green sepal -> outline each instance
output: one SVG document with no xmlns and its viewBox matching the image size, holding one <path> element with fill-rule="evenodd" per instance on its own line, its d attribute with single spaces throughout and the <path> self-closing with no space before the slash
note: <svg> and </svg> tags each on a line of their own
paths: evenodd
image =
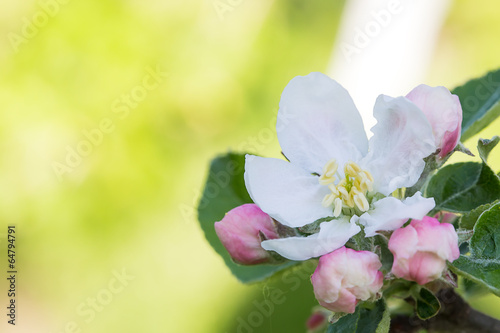
<svg viewBox="0 0 500 333">
<path fill-rule="evenodd" d="M 500 137 L 499 136 L 495 136 L 491 139 L 480 139 L 478 140 L 478 144 L 477 146 L 479 154 L 481 158 L 484 163 L 487 163 L 487 159 L 489 155 L 492 150 L 500 141 Z"/>
<path fill-rule="evenodd" d="M 412 291 L 412 295 L 415 300 L 415 307 L 416 313 L 419 318 L 423 320 L 429 319 L 438 314 L 441 307 L 440 303 L 437 297 L 429 290 L 416 284 Z"/>
</svg>

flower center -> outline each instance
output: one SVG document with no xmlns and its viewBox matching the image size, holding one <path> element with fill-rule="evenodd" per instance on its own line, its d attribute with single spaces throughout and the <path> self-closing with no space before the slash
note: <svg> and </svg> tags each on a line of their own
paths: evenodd
<svg viewBox="0 0 500 333">
<path fill-rule="evenodd" d="M 334 211 L 334 217 L 338 217 L 341 213 L 343 208 L 356 208 L 363 213 L 369 210 L 369 204 L 366 195 L 373 190 L 373 176 L 366 170 L 362 170 L 355 162 L 349 162 L 344 165 L 344 171 L 345 177 L 341 179 L 338 170 L 338 164 L 335 159 L 331 159 L 323 168 L 323 173 L 319 178 L 319 183 L 326 186 L 330 189 L 330 193 L 325 196 L 322 202 L 323 207 L 333 207 Z"/>
</svg>

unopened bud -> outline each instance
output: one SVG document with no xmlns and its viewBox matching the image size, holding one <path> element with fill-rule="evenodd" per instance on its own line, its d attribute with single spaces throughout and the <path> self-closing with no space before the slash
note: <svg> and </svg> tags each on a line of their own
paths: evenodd
<svg viewBox="0 0 500 333">
<path fill-rule="evenodd" d="M 451 262 L 459 257 L 458 237 L 453 225 L 446 223 L 440 223 L 437 219 L 427 216 L 420 220 L 412 220 L 411 224 L 404 228 L 397 229 L 392 235 L 388 244 L 389 250 L 394 254 L 394 261 L 392 269 L 392 273 L 396 276 L 407 280 L 414 281 L 421 285 L 425 284 L 441 277 L 446 268 L 446 260 Z"/>
<path fill-rule="evenodd" d="M 451 94 L 447 88 L 441 86 L 437 87 L 432 87 L 422 84 L 413 89 L 406 97 L 421 109 L 427 118 L 432 127 L 436 146 L 441 151 L 437 154 L 440 158 L 444 158 L 448 154 L 453 151 L 459 141 L 461 135 L 462 113 L 462 108 L 458 96 Z"/>
<path fill-rule="evenodd" d="M 221 221 L 214 223 L 215 230 L 220 240 L 235 262 L 246 265 L 252 265 L 266 262 L 271 260 L 270 254 L 261 247 L 261 238 L 270 239 L 274 239 L 278 238 L 272 218 L 261 210 L 256 204 L 245 204 L 235 208 L 228 212 Z"/>
</svg>

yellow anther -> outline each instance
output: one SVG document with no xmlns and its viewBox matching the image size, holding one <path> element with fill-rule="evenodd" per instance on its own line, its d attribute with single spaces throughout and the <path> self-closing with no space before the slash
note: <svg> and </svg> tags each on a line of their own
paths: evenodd
<svg viewBox="0 0 500 333">
<path fill-rule="evenodd" d="M 363 170 L 362 173 L 363 174 L 367 177 L 369 181 L 373 183 L 374 181 L 373 177 L 370 172 L 369 172 L 365 170 Z"/>
<path fill-rule="evenodd" d="M 340 191 L 340 188 L 345 188 L 346 190 L 348 186 L 349 186 L 345 178 L 343 179 L 342 179 L 338 182 L 337 187 Z"/>
<path fill-rule="evenodd" d="M 323 173 L 326 177 L 330 177 L 334 176 L 338 169 L 338 164 L 335 159 L 332 159 L 325 165 L 323 169 Z"/>
<path fill-rule="evenodd" d="M 323 170 L 323 174 L 321 175 L 319 179 L 319 183 L 322 185 L 327 185 L 332 184 L 334 183 L 336 179 L 335 174 L 336 174 L 338 169 L 338 165 L 335 159 L 331 159 L 324 167 Z"/>
<path fill-rule="evenodd" d="M 363 212 L 364 212 L 368 211 L 369 207 L 369 204 L 364 194 L 359 192 L 360 193 L 355 194 L 353 199 L 357 207 Z"/>
<path fill-rule="evenodd" d="M 338 217 L 341 214 L 343 205 L 342 200 L 340 198 L 336 198 L 334 203 L 335 203 L 334 207 L 334 211 L 333 213 L 334 217 Z"/>
<path fill-rule="evenodd" d="M 329 186 L 328 184 L 328 187 L 332 193 L 333 194 L 337 197 L 341 194 L 340 193 L 336 186 L 334 184 L 330 184 Z"/>
<path fill-rule="evenodd" d="M 373 191 L 373 182 L 365 182 L 363 183 L 364 191 L 365 192 L 369 192 Z"/>
<path fill-rule="evenodd" d="M 358 172 L 357 178 L 360 182 L 360 185 L 365 188 L 364 191 L 372 191 L 373 189 L 373 179 L 372 175 L 368 172 L 367 171 L 363 171 L 359 173 Z"/>
<path fill-rule="evenodd" d="M 339 185 L 338 187 L 337 185 L 337 189 L 342 197 L 346 198 L 349 197 L 349 193 L 347 189 L 343 186 Z"/>
<path fill-rule="evenodd" d="M 319 179 L 319 183 L 322 185 L 326 185 L 333 184 L 336 178 L 334 177 L 328 177 L 324 174 L 322 175 L 321 175 Z"/>
<path fill-rule="evenodd" d="M 343 202 L 347 207 L 354 208 L 355 204 L 353 199 L 353 195 L 351 194 L 349 194 L 349 196 L 345 198 L 344 198 Z"/>
<path fill-rule="evenodd" d="M 354 176 L 361 172 L 362 170 L 356 163 L 352 162 L 348 162 L 344 167 L 344 171 L 346 175 L 353 176 Z"/>
<path fill-rule="evenodd" d="M 363 193 L 368 192 L 372 190 L 372 183 L 370 182 L 366 179 L 358 178 L 355 182 L 355 187 L 362 191 Z"/>
<path fill-rule="evenodd" d="M 335 184 L 338 167 L 336 160 L 331 160 L 323 167 L 323 173 L 319 178 L 319 183 L 328 186 L 330 193 L 323 198 L 322 205 L 326 207 L 333 206 L 333 215 L 336 217 L 340 216 L 344 207 L 351 208 L 356 208 L 365 213 L 369 208 L 369 203 L 365 194 L 373 190 L 373 177 L 368 171 L 362 170 L 360 166 L 353 162 L 349 162 L 344 165 L 344 170 L 345 178 L 341 179 Z"/>
<path fill-rule="evenodd" d="M 323 207 L 327 207 L 331 206 L 334 201 L 335 198 L 333 194 L 327 194 L 323 199 L 322 203 Z"/>
</svg>

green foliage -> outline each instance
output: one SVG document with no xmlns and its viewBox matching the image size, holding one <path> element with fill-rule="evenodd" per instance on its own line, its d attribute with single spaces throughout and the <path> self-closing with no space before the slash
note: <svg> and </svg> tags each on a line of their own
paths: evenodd
<svg viewBox="0 0 500 333">
<path fill-rule="evenodd" d="M 500 296 L 500 260 L 490 259 L 479 259 L 462 255 L 449 266 L 455 273 L 461 275 L 470 280 L 486 287 L 492 292 L 498 296 Z"/>
<path fill-rule="evenodd" d="M 483 212 L 489 209 L 494 205 L 500 202 L 499 200 L 497 200 L 493 202 L 488 204 L 482 205 L 478 207 L 463 215 L 460 219 L 459 224 L 460 228 L 470 230 L 472 230 L 478 219 Z"/>
<path fill-rule="evenodd" d="M 485 139 L 480 139 L 478 142 L 478 148 L 479 154 L 484 163 L 487 163 L 487 159 L 489 154 L 494 147 L 498 144 L 500 140 L 500 136 L 494 136 L 491 140 Z"/>
<path fill-rule="evenodd" d="M 500 180 L 490 168 L 485 163 L 465 162 L 448 165 L 437 172 L 431 179 L 426 191 L 427 197 L 433 197 L 436 202 L 435 210 L 443 210 L 461 213 L 466 213 L 482 205 L 493 202 L 500 197 Z"/>
<path fill-rule="evenodd" d="M 491 192 L 491 197 L 498 200 L 478 206 L 470 211 L 465 213 L 461 218 L 459 224 L 461 228 L 469 230 L 473 229 L 478 219 L 484 211 L 488 210 L 499 201 L 500 197 L 500 190 L 494 185 L 498 183 L 491 175 L 494 172 L 486 169 L 487 175 L 488 173 L 492 180 L 489 189 Z M 482 139 L 478 140 L 478 146 L 477 144 L 478 151 L 483 163 L 482 172 L 487 166 L 487 159 L 492 149 L 497 145 L 500 140 L 500 137 L 495 136 L 490 140 Z"/>
<path fill-rule="evenodd" d="M 470 249 L 473 257 L 487 259 L 500 259 L 500 203 L 498 203 L 480 215 L 474 228 L 474 232 L 470 242 Z"/>
<path fill-rule="evenodd" d="M 244 154 L 229 153 L 215 158 L 211 164 L 206 183 L 198 208 L 198 218 L 207 239 L 216 252 L 222 256 L 226 264 L 234 275 L 242 282 L 247 283 L 260 281 L 287 267 L 296 263 L 294 262 L 289 262 L 279 265 L 261 265 L 245 266 L 234 263 L 215 233 L 214 223 L 221 220 L 228 211 L 236 207 L 246 203 L 253 203 L 246 190 L 244 182 L 244 168 L 245 158 Z"/>
<path fill-rule="evenodd" d="M 389 331 L 390 321 L 389 310 L 386 305 L 384 299 L 380 299 L 376 303 L 363 305 L 358 305 L 354 313 L 346 315 L 339 319 L 336 323 L 332 324 L 328 327 L 327 333 L 385 333 Z M 370 309 L 368 305 L 373 305 Z"/>
<path fill-rule="evenodd" d="M 374 238 L 374 245 L 377 246 L 377 251 L 376 253 L 378 254 L 382 264 L 382 266 L 380 270 L 385 274 L 386 274 L 391 271 L 394 259 L 393 255 L 388 248 L 388 243 L 387 239 L 380 235 L 378 235 L 372 238 Z"/>
<path fill-rule="evenodd" d="M 460 288 L 463 290 L 465 298 L 469 298 L 473 296 L 479 296 L 484 295 L 489 293 L 489 289 L 487 288 L 482 284 L 477 283 L 463 277 L 460 281 Z"/>
<path fill-rule="evenodd" d="M 498 200 L 493 203 L 481 206 L 467 214 L 463 216 L 460 222 L 461 227 L 469 229 L 473 227 L 474 232 L 469 244 L 470 252 L 470 256 L 463 255 L 448 266 L 456 273 L 475 283 L 480 286 L 485 287 L 498 296 L 500 296 L 500 203 Z"/>
<path fill-rule="evenodd" d="M 425 320 L 437 315 L 441 307 L 440 303 L 436 296 L 432 292 L 425 288 L 420 288 L 419 292 L 414 296 L 416 302 L 415 307 L 416 305 L 416 313 L 420 319 Z"/>
<path fill-rule="evenodd" d="M 483 129 L 488 125 L 496 118 L 500 115 L 500 70 L 496 70 L 491 72 L 480 78 L 472 80 L 461 86 L 454 89 L 452 93 L 458 95 L 463 109 L 463 115 L 461 141 L 465 141 Z"/>
</svg>

